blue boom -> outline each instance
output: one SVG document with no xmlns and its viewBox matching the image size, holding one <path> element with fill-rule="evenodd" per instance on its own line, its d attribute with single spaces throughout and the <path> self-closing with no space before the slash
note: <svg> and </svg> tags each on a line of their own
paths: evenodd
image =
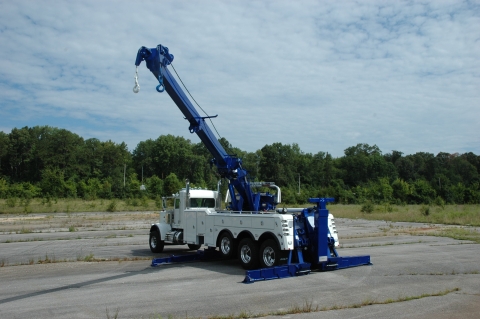
<svg viewBox="0 0 480 319">
<path fill-rule="evenodd" d="M 233 155 L 227 154 L 225 150 L 214 135 L 204 119 L 216 117 L 217 116 L 208 117 L 210 116 L 202 117 L 197 111 L 167 68 L 173 60 L 174 56 L 170 54 L 168 48 L 160 45 L 155 48 L 151 48 L 141 47 L 138 52 L 135 63 L 137 67 L 145 60 L 147 67 L 153 74 L 158 81 L 157 91 L 160 92 L 166 91 L 181 111 L 190 125 L 188 130 L 192 133 L 196 133 L 213 157 L 212 162 L 217 168 L 220 176 L 229 179 L 229 188 L 232 205 L 231 209 L 235 211 L 251 211 L 270 210 L 275 208 L 275 204 L 273 200 L 273 195 L 266 193 L 257 193 L 253 192 L 248 177 L 247 171 L 243 168 L 241 159 Z"/>
</svg>

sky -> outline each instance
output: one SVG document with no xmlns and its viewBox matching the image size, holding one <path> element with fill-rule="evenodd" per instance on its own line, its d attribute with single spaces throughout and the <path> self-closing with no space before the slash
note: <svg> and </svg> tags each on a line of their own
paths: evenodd
<svg viewBox="0 0 480 319">
<path fill-rule="evenodd" d="M 193 97 L 209 115 L 219 115 L 213 122 L 217 131 L 235 147 L 251 153 L 273 143 L 297 144 L 304 153 L 328 152 L 335 157 L 343 156 L 346 148 L 362 143 L 378 146 L 384 154 L 396 150 L 408 154 L 419 152 L 480 153 L 480 1 L 218 1 L 122 1 L 0 0 L 0 130 L 8 134 L 14 128 L 46 125 L 66 129 L 83 137 L 126 143 L 132 152 L 139 142 L 169 134 L 185 137 L 195 143 L 201 142 L 198 137 L 189 133 L 187 122 L 167 93 L 156 93 L 157 81 L 143 64 L 138 68 L 140 92 L 133 94 L 136 53 L 141 46 L 153 48 L 160 44 L 166 46 L 174 56 L 173 65 Z"/>
</svg>

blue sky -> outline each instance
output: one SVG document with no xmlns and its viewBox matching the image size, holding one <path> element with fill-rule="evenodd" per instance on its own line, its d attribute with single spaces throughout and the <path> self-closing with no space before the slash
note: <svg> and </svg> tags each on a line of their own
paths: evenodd
<svg viewBox="0 0 480 319">
<path fill-rule="evenodd" d="M 200 140 L 188 132 L 188 124 L 166 93 L 160 94 L 155 91 L 156 81 L 142 63 L 139 70 L 140 94 L 133 94 L 136 52 L 140 46 L 166 45 L 175 57 L 173 64 L 197 102 L 210 114 L 220 114 L 213 122 L 219 133 L 235 146 L 251 152 L 276 142 L 287 144 L 297 143 L 305 153 L 329 152 L 336 157 L 342 156 L 345 149 L 358 143 L 376 144 L 385 153 L 397 150 L 409 155 L 418 152 L 480 153 L 480 1 L 213 1 L 0 1 L 0 130 L 8 133 L 15 127 L 46 125 L 67 129 L 85 138 L 126 142 L 132 151 L 140 141 L 168 134 L 183 136 L 195 142 Z"/>
</svg>

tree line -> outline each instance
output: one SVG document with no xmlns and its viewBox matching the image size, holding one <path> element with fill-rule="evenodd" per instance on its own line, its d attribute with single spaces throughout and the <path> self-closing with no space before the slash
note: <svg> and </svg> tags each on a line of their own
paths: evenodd
<svg viewBox="0 0 480 319">
<path fill-rule="evenodd" d="M 0 198 L 28 198 L 41 197 L 99 199 L 146 197 L 155 198 L 176 193 L 184 184 L 187 177 L 195 187 L 216 189 L 219 176 L 210 164 L 211 155 L 201 142 L 195 143 L 182 137 L 166 135 L 140 142 L 133 151 L 129 151 L 126 144 L 84 138 L 67 130 L 48 126 L 15 128 L 9 133 L 0 132 Z M 244 167 L 248 170 L 252 181 L 272 181 L 282 188 L 282 199 L 285 204 L 304 204 L 309 197 L 335 197 L 338 202 L 349 204 L 370 201 L 378 203 L 411 204 L 480 203 L 480 157 L 471 152 L 460 154 L 418 152 L 409 156 L 395 150 L 384 154 L 376 145 L 360 144 L 345 149 L 343 157 L 333 158 L 328 152 L 308 153 L 302 152 L 298 144 L 273 143 L 253 152 L 247 152 L 233 146 L 225 139 L 221 137 L 220 142 L 228 153 L 242 158 Z"/>
</svg>

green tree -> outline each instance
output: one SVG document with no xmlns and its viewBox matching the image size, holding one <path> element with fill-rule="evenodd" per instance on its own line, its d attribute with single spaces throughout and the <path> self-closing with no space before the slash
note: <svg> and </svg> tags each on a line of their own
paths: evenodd
<svg viewBox="0 0 480 319">
<path fill-rule="evenodd" d="M 131 156 L 128 150 L 127 145 L 123 142 L 118 144 L 109 140 L 105 142 L 102 142 L 100 151 L 102 160 L 101 173 L 101 178 L 108 178 L 111 184 L 111 188 L 116 197 L 122 197 L 124 194 L 124 175 L 129 176 L 133 171 L 124 172 L 125 168 L 130 168 L 132 163 Z"/>
<path fill-rule="evenodd" d="M 298 174 L 298 170 L 295 164 L 298 164 L 298 158 L 301 153 L 297 144 L 289 145 L 284 145 L 281 143 L 276 143 L 264 146 L 261 150 L 260 167 L 261 179 L 267 181 L 272 181 L 281 186 L 294 185 L 297 179 Z"/>
<path fill-rule="evenodd" d="M 9 185 L 7 181 L 3 178 L 0 178 L 0 198 L 6 199 L 9 189 Z"/>
<path fill-rule="evenodd" d="M 131 173 L 128 178 L 128 180 L 126 186 L 126 196 L 131 197 L 139 198 L 141 194 L 141 190 L 140 188 L 141 184 L 136 173 Z"/>
<path fill-rule="evenodd" d="M 86 182 L 82 180 L 79 184 L 79 190 L 82 197 L 87 200 L 93 200 L 98 198 L 102 193 L 103 187 L 102 189 L 102 184 L 98 178 L 89 178 Z"/>
<path fill-rule="evenodd" d="M 36 174 L 45 168 L 57 168 L 63 171 L 65 179 L 68 179 L 73 176 L 77 175 L 77 163 L 79 151 L 83 149 L 84 143 L 83 138 L 67 130 L 45 126 L 41 127 L 37 126 L 30 129 L 30 132 L 35 143 L 34 156 L 35 167 L 31 169 L 35 175 Z"/>
<path fill-rule="evenodd" d="M 393 197 L 393 190 L 392 186 L 391 186 L 388 178 L 387 177 L 383 177 L 378 179 L 379 188 L 380 196 L 384 202 L 391 202 Z"/>
<path fill-rule="evenodd" d="M 29 199 L 39 196 L 41 193 L 41 189 L 38 187 L 28 182 L 23 182 L 21 183 L 17 183 L 10 185 L 8 192 L 8 197 L 16 197 L 20 198 Z"/>
<path fill-rule="evenodd" d="M 28 127 L 25 127 L 21 129 L 14 128 L 9 135 L 9 142 L 7 159 L 9 167 L 10 175 L 11 180 L 15 182 L 28 180 L 31 175 L 29 170 L 30 162 L 34 159 L 33 152 L 35 145 L 31 138 Z"/>
<path fill-rule="evenodd" d="M 137 173 L 140 173 L 143 165 L 145 176 L 151 176 L 156 175 L 163 179 L 171 173 L 175 173 L 180 179 L 188 178 L 193 182 L 204 179 L 201 173 L 205 163 L 203 157 L 197 156 L 193 153 L 192 143 L 188 140 L 181 137 L 176 137 L 172 135 L 159 136 L 155 141 L 150 140 L 139 143 L 133 153 L 133 162 Z"/>
<path fill-rule="evenodd" d="M 64 175 L 63 171 L 57 168 L 47 168 L 42 171 L 42 179 L 40 183 L 40 186 L 42 190 L 43 195 L 45 196 L 60 197 L 64 197 L 65 193 L 65 186 Z"/>
<path fill-rule="evenodd" d="M 151 177 L 146 179 L 146 189 L 152 199 L 156 198 L 157 196 L 161 196 L 164 194 L 163 187 L 163 182 L 160 178 L 155 175 Z"/>
<path fill-rule="evenodd" d="M 458 154 L 454 154 L 449 162 L 450 179 L 455 183 L 462 183 L 465 185 L 469 185 L 475 182 L 479 182 L 479 175 L 477 171 L 477 168 L 473 165 L 464 157 L 459 156 Z"/>
<path fill-rule="evenodd" d="M 9 138 L 7 134 L 2 131 L 0 131 L 0 178 L 4 175 L 6 171 L 4 167 L 3 167 L 6 163 L 6 158 L 8 154 L 9 144 Z"/>
<path fill-rule="evenodd" d="M 365 144 L 357 144 L 357 146 L 347 148 L 344 152 L 345 156 L 341 158 L 338 164 L 342 172 L 342 176 L 345 184 L 351 187 L 370 181 L 375 181 L 379 178 L 386 177 L 393 180 L 396 176 L 396 171 L 394 165 L 390 162 L 386 161 L 382 155 L 380 150 L 376 145 L 372 146 Z"/>
<path fill-rule="evenodd" d="M 471 204 L 479 204 L 480 202 L 480 183 L 476 182 L 469 186 L 471 187 L 465 189 L 465 202 Z"/>
<path fill-rule="evenodd" d="M 457 204 L 464 204 L 465 202 L 465 194 L 467 189 L 463 183 L 459 182 L 459 183 L 450 186 L 451 195 L 452 197 L 452 201 Z"/>
<path fill-rule="evenodd" d="M 183 186 L 183 184 L 177 177 L 174 173 L 170 173 L 164 180 L 164 186 L 163 184 L 164 191 L 167 196 L 171 196 L 171 194 L 176 194 Z"/>
<path fill-rule="evenodd" d="M 101 184 L 101 191 L 100 195 L 102 198 L 109 199 L 113 198 L 114 195 L 112 191 L 112 185 L 113 185 L 111 176 L 106 178 L 102 179 Z"/>
<path fill-rule="evenodd" d="M 74 178 L 71 178 L 66 181 L 65 182 L 64 186 L 65 192 L 65 197 L 70 198 L 77 198 L 77 183 L 72 179 Z"/>
<path fill-rule="evenodd" d="M 413 191 L 411 197 L 410 195 L 411 200 L 409 200 L 413 203 L 419 204 L 423 203 L 430 204 L 436 197 L 436 193 L 435 191 L 429 182 L 423 179 L 417 179 L 413 184 Z"/>
<path fill-rule="evenodd" d="M 78 175 L 80 179 L 89 178 L 101 178 L 108 174 L 103 173 L 104 149 L 104 143 L 95 138 L 85 140 L 83 147 L 79 150 L 77 165 Z M 121 166 L 120 172 L 123 170 L 123 163 L 116 163 Z M 113 172 L 116 173 L 115 169 Z"/>
<path fill-rule="evenodd" d="M 413 193 L 413 187 L 407 182 L 400 178 L 397 178 L 392 184 L 392 193 L 393 197 L 397 199 L 401 202 L 404 203 L 408 203 Z"/>
</svg>

